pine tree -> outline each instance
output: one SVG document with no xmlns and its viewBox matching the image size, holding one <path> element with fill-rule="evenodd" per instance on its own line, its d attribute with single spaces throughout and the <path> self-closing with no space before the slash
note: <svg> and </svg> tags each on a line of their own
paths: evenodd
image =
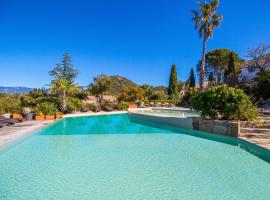
<svg viewBox="0 0 270 200">
<path fill-rule="evenodd" d="M 189 87 L 195 87 L 195 77 L 193 68 L 192 67 L 190 72 L 189 79 Z"/>
<path fill-rule="evenodd" d="M 168 93 L 171 97 L 171 95 L 175 95 L 175 97 L 178 93 L 178 84 L 177 75 L 176 66 L 177 65 L 173 64 L 171 70 L 169 81 Z"/>
</svg>

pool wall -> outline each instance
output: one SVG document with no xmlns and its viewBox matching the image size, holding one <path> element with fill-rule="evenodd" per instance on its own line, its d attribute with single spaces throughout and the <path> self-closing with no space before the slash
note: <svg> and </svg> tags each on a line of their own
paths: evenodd
<svg viewBox="0 0 270 200">
<path fill-rule="evenodd" d="M 151 115 L 139 113 L 134 112 L 130 112 L 128 113 L 131 120 L 138 121 L 151 121 L 151 122 L 163 125 L 176 126 L 174 127 L 182 128 L 186 129 L 193 130 L 193 119 L 191 118 L 185 118 L 169 116 L 163 116 Z"/>
</svg>

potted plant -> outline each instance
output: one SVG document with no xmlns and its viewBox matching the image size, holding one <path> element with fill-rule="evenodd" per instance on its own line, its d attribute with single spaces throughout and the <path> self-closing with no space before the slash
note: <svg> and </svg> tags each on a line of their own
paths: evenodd
<svg viewBox="0 0 270 200">
<path fill-rule="evenodd" d="M 21 107 L 18 105 L 16 106 L 15 106 L 11 109 L 12 111 L 12 118 L 15 119 L 22 119 L 23 117 L 21 113 L 22 113 Z"/>
<path fill-rule="evenodd" d="M 40 109 L 40 105 L 36 105 L 38 106 L 35 108 L 35 120 L 45 120 L 45 115 L 43 113 L 41 107 Z"/>
<path fill-rule="evenodd" d="M 54 104 L 46 102 L 44 102 L 42 103 L 37 105 L 36 110 L 36 120 L 53 120 L 55 119 L 55 115 L 57 111 L 56 106 Z"/>
<path fill-rule="evenodd" d="M 45 120 L 54 120 L 55 118 L 55 112 L 49 112 L 49 113 L 45 115 Z"/>
<path fill-rule="evenodd" d="M 23 117 L 27 120 L 32 120 L 34 117 L 34 113 L 31 113 L 31 109 L 27 107 L 24 107 L 22 111 L 23 115 Z"/>
</svg>

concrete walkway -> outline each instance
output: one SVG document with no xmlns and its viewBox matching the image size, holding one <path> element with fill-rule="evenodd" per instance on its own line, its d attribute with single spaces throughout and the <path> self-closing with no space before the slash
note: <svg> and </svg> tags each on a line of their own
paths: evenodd
<svg viewBox="0 0 270 200">
<path fill-rule="evenodd" d="M 46 125 L 53 122 L 54 121 L 24 121 L 26 122 L 17 123 L 13 125 L 0 128 L 0 147 L 1 147 L 10 143 L 26 135 L 31 133 L 31 132 L 39 129 L 44 127 Z"/>
</svg>

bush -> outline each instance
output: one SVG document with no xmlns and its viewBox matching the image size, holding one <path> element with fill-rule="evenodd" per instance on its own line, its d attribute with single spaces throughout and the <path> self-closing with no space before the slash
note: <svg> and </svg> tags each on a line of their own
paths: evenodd
<svg viewBox="0 0 270 200">
<path fill-rule="evenodd" d="M 82 106 L 82 103 L 80 99 L 72 97 L 71 96 L 68 100 L 67 106 L 67 110 L 70 112 L 71 111 L 81 110 Z"/>
<path fill-rule="evenodd" d="M 20 99 L 19 95 L 4 94 L 0 94 L 0 113 L 21 113 L 22 111 L 21 106 Z"/>
<path fill-rule="evenodd" d="M 35 113 L 38 114 L 54 115 L 55 114 L 58 112 L 57 107 L 55 104 L 46 102 L 44 102 L 39 104 L 38 104 L 35 109 Z"/>
<path fill-rule="evenodd" d="M 201 111 L 201 115 L 208 118 L 212 119 L 233 120 L 251 120 L 255 119 L 257 115 L 256 110 L 254 106 L 251 102 L 248 96 L 240 89 L 232 88 L 225 85 L 215 86 L 207 89 L 207 90 L 199 92 L 191 98 L 192 108 L 198 111 Z"/>
<path fill-rule="evenodd" d="M 182 105 L 191 104 L 191 101 L 192 97 L 196 95 L 198 91 L 196 88 L 190 87 L 185 93 L 182 99 L 182 102 L 179 104 Z"/>
<path fill-rule="evenodd" d="M 86 103 L 82 103 L 81 107 L 81 111 L 84 112 L 88 112 L 90 109 L 88 104 Z"/>
<path fill-rule="evenodd" d="M 114 105 L 114 109 L 117 110 L 127 110 L 129 105 L 129 103 L 127 102 L 121 101 L 123 102 L 120 102 Z"/>
<path fill-rule="evenodd" d="M 257 74 L 256 81 L 257 81 L 252 91 L 257 99 L 263 98 L 262 99 L 266 100 L 270 98 L 270 72 L 266 71 L 265 69 L 261 69 L 259 73 Z"/>
<path fill-rule="evenodd" d="M 106 102 L 101 105 L 101 109 L 104 111 L 113 111 L 114 107 L 113 103 L 109 102 Z"/>
</svg>

